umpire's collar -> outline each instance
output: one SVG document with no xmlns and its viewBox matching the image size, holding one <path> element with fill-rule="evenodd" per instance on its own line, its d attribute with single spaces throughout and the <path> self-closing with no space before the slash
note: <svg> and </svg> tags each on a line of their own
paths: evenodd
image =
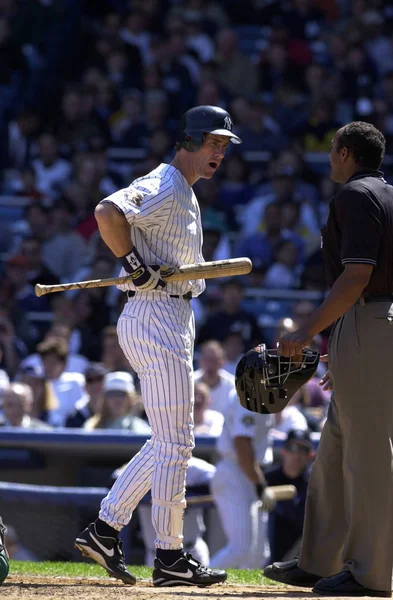
<svg viewBox="0 0 393 600">
<path fill-rule="evenodd" d="M 368 169 L 364 169 L 358 171 L 352 176 L 348 179 L 346 183 L 363 178 L 367 177 L 384 178 L 384 174 L 383 172 L 379 170 Z"/>
</svg>

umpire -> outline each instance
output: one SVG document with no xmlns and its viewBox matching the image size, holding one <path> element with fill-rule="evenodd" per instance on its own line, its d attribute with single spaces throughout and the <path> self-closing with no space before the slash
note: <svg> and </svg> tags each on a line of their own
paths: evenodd
<svg viewBox="0 0 393 600">
<path fill-rule="evenodd" d="M 328 221 L 322 232 L 322 245 L 330 291 L 325 300 L 301 329 L 285 335 L 280 341 L 279 352 L 285 356 L 295 356 L 321 331 L 334 323 L 328 345 L 329 375 L 324 378 L 325 384 L 330 378 L 333 394 L 308 487 L 302 545 L 299 559 L 271 565 L 265 568 L 265 576 L 289 584 L 313 588 L 313 592 L 327 596 L 376 596 L 391 597 L 391 582 L 393 558 L 393 245 L 393 187 L 387 184 L 379 168 L 384 158 L 385 138 L 373 125 L 363 122 L 352 122 L 339 130 L 333 140 L 330 154 L 331 176 L 334 181 L 343 185 L 331 203 Z"/>
</svg>

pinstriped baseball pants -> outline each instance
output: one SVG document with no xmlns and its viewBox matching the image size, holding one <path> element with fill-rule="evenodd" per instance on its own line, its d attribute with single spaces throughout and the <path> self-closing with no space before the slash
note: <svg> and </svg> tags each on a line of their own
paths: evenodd
<svg viewBox="0 0 393 600">
<path fill-rule="evenodd" d="M 126 303 L 117 325 L 120 346 L 133 369 L 137 372 L 140 379 L 143 404 L 152 430 L 152 435 L 139 452 L 132 458 L 102 502 L 99 517 L 119 531 L 130 521 L 132 514 L 142 497 L 151 489 L 152 493 L 152 520 L 156 535 L 156 547 L 164 549 L 177 549 L 182 547 L 183 535 L 183 517 L 185 505 L 185 478 L 187 466 L 194 446 L 193 423 L 193 349 L 195 333 L 194 317 L 189 301 L 179 298 L 172 298 L 164 293 L 147 292 L 139 293 Z"/>
</svg>

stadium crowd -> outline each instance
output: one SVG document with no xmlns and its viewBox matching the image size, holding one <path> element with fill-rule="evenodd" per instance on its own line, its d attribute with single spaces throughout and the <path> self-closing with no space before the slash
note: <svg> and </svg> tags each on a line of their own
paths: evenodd
<svg viewBox="0 0 393 600">
<path fill-rule="evenodd" d="M 119 348 L 115 324 L 127 296 L 115 288 L 101 288 L 35 297 L 33 285 L 117 276 L 120 266 L 100 238 L 93 213 L 97 202 L 172 157 L 179 120 L 184 111 L 196 104 L 218 105 L 230 111 L 243 145 L 230 148 L 216 179 L 199 181 L 194 188 L 201 206 L 206 261 L 247 255 L 255 265 L 250 276 L 208 283 L 206 294 L 192 301 L 197 325 L 195 392 L 196 435 L 221 436 L 229 396 L 234 393 L 234 371 L 240 355 L 261 340 L 274 345 L 283 331 L 299 327 L 315 306 L 311 299 L 291 300 L 290 291 L 304 290 L 324 294 L 326 287 L 320 249 L 320 231 L 337 185 L 330 180 L 328 154 L 335 130 L 352 119 L 372 122 L 384 132 L 387 141 L 386 180 L 393 181 L 393 4 L 380 0 L 107 0 L 94 2 L 74 0 L 0 0 L 0 425 L 34 428 L 69 427 L 127 429 L 135 433 L 150 433 L 139 397 L 138 379 Z M 272 423 L 270 437 L 286 441 L 290 431 L 321 431 L 330 396 L 318 386 L 319 376 L 306 385 Z M 288 291 L 287 300 L 260 301 L 247 294 L 247 290 Z M 326 348 L 327 332 L 314 341 L 322 353 Z"/>
</svg>

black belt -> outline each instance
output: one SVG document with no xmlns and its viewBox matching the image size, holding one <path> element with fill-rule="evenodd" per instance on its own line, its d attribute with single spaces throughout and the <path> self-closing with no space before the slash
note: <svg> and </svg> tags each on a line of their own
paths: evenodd
<svg viewBox="0 0 393 600">
<path fill-rule="evenodd" d="M 192 298 L 192 292 L 190 291 L 185 294 L 181 295 L 169 294 L 170 297 L 175 298 L 180 298 L 188 300 L 191 300 Z M 136 291 L 130 290 L 128 291 L 127 292 L 127 297 L 130 298 L 134 297 L 136 295 Z"/>
<path fill-rule="evenodd" d="M 379 294 L 375 294 L 365 295 L 358 300 L 359 304 L 363 299 L 365 303 L 382 302 L 389 302 L 393 303 L 393 294 L 386 293 L 383 293 Z"/>
</svg>

